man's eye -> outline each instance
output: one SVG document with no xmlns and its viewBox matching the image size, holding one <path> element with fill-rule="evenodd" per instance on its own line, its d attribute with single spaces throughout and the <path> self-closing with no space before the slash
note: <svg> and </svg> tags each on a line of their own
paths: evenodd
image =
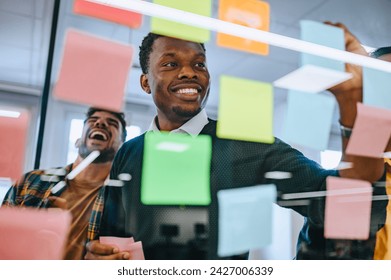
<svg viewBox="0 0 391 280">
<path fill-rule="evenodd" d="M 173 67 L 177 66 L 177 63 L 173 62 L 168 62 L 163 65 L 169 67 Z"/>
<path fill-rule="evenodd" d="M 206 68 L 206 64 L 201 62 L 197 63 L 194 65 L 197 67 Z"/>
</svg>

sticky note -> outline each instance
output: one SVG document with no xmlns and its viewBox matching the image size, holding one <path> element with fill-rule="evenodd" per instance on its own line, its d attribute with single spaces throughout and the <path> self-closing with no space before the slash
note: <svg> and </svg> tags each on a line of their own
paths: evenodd
<svg viewBox="0 0 391 280">
<path fill-rule="evenodd" d="M 151 32 L 171 37 L 178 38 L 185 40 L 203 43 L 209 41 L 210 37 L 210 31 L 208 30 L 175 22 L 163 19 L 152 17 L 151 20 Z M 160 5 L 165 6 L 192 13 L 210 17 L 211 15 L 211 0 L 205 0 L 201 1 L 197 0 L 153 0 L 153 3 Z"/>
<path fill-rule="evenodd" d="M 314 94 L 301 92 L 289 91 L 287 101 L 287 111 L 284 124 L 283 137 L 285 141 L 297 144 L 318 150 L 323 150 L 327 149 L 334 111 L 334 107 L 335 101 L 333 97 L 321 94 Z"/>
<path fill-rule="evenodd" d="M 305 65 L 301 67 L 275 81 L 273 84 L 276 87 L 288 89 L 297 91 L 313 93 L 318 93 L 328 89 L 351 78 L 352 74 L 350 73 L 338 71 L 313 65 Z"/>
<path fill-rule="evenodd" d="M 54 91 L 54 97 L 65 101 L 103 108 L 115 111 L 121 111 L 122 107 L 128 74 L 131 66 L 133 50 L 131 46 L 104 39 L 74 30 L 68 30 L 66 37 L 60 72 Z"/>
<path fill-rule="evenodd" d="M 101 19 L 114 22 L 120 24 L 128 26 L 135 29 L 140 27 L 142 23 L 142 15 L 137 13 L 122 9 L 110 6 L 92 2 L 85 0 L 74 0 L 74 4 L 73 9 L 74 13 L 84 15 Z"/>
<path fill-rule="evenodd" d="M 346 154 L 377 158 L 381 158 L 391 136 L 391 110 L 388 110 L 357 103 L 357 115 L 351 136 L 346 149 Z"/>
<path fill-rule="evenodd" d="M 71 215 L 68 211 L 64 211 L 56 209 L 52 210 L 40 210 L 33 208 L 0 208 L 0 260 L 59 260 L 63 258 L 65 242 L 67 238 L 71 220 Z"/>
<path fill-rule="evenodd" d="M 318 22 L 307 20 L 300 21 L 301 33 L 301 38 L 302 40 L 321 45 L 341 50 L 345 50 L 344 31 L 340 28 L 333 26 L 328 25 Z M 329 59 L 324 57 L 316 56 L 309 54 L 303 52 L 301 58 L 303 66 L 309 64 L 321 67 L 332 69 L 338 71 L 344 72 L 345 70 L 344 62 Z"/>
<path fill-rule="evenodd" d="M 374 69 L 363 67 L 363 103 L 367 105 L 391 110 L 391 73 L 386 72 Z"/>
<path fill-rule="evenodd" d="M 14 182 L 21 177 L 24 172 L 25 155 L 27 142 L 27 136 L 29 131 L 30 115 L 28 111 L 15 108 L 0 108 L 0 132 L 1 130 L 0 139 L 0 177 L 10 178 Z"/>
<path fill-rule="evenodd" d="M 240 1 L 234 0 L 220 0 L 219 5 L 218 18 L 225 21 L 230 22 L 265 31 L 269 31 L 270 19 L 270 7 L 267 2 L 255 0 L 244 0 Z M 222 33 L 217 33 L 217 45 L 220 46 L 263 55 L 267 55 L 269 51 L 269 47 L 268 44 L 234 36 Z"/>
<path fill-rule="evenodd" d="M 263 185 L 218 191 L 217 195 L 218 201 L 218 255 L 221 257 L 244 253 L 252 249 L 264 247 L 272 242 L 272 225 L 273 203 L 275 202 L 277 193 L 275 185 Z"/>
<path fill-rule="evenodd" d="M 99 239 L 100 243 L 104 244 L 108 244 L 112 245 L 117 246 L 120 251 L 126 251 L 130 253 L 130 260 L 143 260 L 145 259 L 143 250 L 142 243 L 141 241 L 135 242 L 133 237 L 125 238 L 125 237 L 103 236 L 102 235 Z"/>
<path fill-rule="evenodd" d="M 372 199 L 372 187 L 370 183 L 366 181 L 334 177 L 329 176 L 326 181 L 327 187 L 327 192 L 325 208 L 325 225 L 324 234 L 326 238 L 343 239 L 354 239 L 363 240 L 368 239 L 370 228 L 370 219 Z"/>
<path fill-rule="evenodd" d="M 220 81 L 220 91 L 217 128 L 217 136 L 221 138 L 250 141 L 255 142 L 274 143 L 273 128 L 273 90 L 271 84 L 239 78 L 227 76 L 221 76 Z"/>
<path fill-rule="evenodd" d="M 172 134 L 148 132 L 145 137 L 145 141 L 142 174 L 141 197 L 142 203 L 149 205 L 209 205 L 211 200 L 210 191 L 210 173 L 211 151 L 211 137 L 206 135 L 201 135 L 194 137 L 182 134 Z"/>
</svg>

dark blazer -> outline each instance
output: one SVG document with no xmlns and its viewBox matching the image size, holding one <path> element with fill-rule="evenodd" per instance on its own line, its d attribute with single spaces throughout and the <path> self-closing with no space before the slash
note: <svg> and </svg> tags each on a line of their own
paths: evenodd
<svg viewBox="0 0 391 280">
<path fill-rule="evenodd" d="M 207 208 L 209 215 L 209 234 L 207 258 L 212 259 L 217 259 L 217 223 L 218 219 L 217 190 L 267 184 L 276 184 L 279 202 L 281 194 L 325 190 L 325 180 L 327 176 L 338 176 L 338 172 L 334 170 L 325 170 L 315 162 L 307 158 L 303 154 L 277 138 L 273 144 L 269 144 L 221 139 L 216 137 L 216 121 L 210 120 L 201 133 L 212 137 L 212 156 L 210 174 L 210 181 L 212 202 Z M 159 207 L 143 205 L 140 200 L 140 195 L 143 157 L 144 139 L 144 134 L 125 143 L 118 152 L 113 163 L 110 178 L 115 179 L 122 173 L 131 173 L 132 179 L 121 188 L 115 187 L 106 187 L 105 198 L 105 204 L 101 222 L 100 236 L 118 236 L 125 237 L 132 236 L 137 240 L 142 240 L 147 259 L 156 257 L 149 255 L 149 247 L 153 246 L 153 237 L 157 229 L 153 227 L 155 214 Z M 324 213 L 324 199 L 311 199 L 309 206 L 292 206 L 291 208 L 307 218 L 307 224 L 300 238 L 311 246 L 311 236 L 308 236 L 308 227 L 319 229 L 322 233 Z M 292 173 L 292 178 L 280 180 L 264 179 L 264 174 L 270 171 L 283 171 Z"/>
</svg>

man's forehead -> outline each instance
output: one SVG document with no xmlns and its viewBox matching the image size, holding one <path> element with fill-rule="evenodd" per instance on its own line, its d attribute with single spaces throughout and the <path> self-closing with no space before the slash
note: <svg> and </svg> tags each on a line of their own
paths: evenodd
<svg viewBox="0 0 391 280">
<path fill-rule="evenodd" d="M 163 36 L 161 36 L 154 41 L 153 46 L 153 51 L 157 50 L 162 55 L 168 55 L 173 56 L 176 52 L 180 51 L 184 51 L 186 49 L 192 49 L 196 51 L 198 56 L 199 55 L 205 56 L 205 52 L 200 43 L 193 42 L 175 38 Z"/>
<path fill-rule="evenodd" d="M 107 111 L 103 111 L 103 110 L 101 111 L 97 111 L 92 114 L 89 118 L 93 118 L 102 117 L 109 119 L 110 119 L 120 122 L 120 120 L 112 113 Z"/>
</svg>

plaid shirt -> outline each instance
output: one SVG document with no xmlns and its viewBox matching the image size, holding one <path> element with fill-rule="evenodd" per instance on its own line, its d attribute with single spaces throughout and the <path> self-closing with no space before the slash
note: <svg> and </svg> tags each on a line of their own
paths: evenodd
<svg viewBox="0 0 391 280">
<path fill-rule="evenodd" d="M 89 222 L 87 236 L 87 242 L 97 239 L 98 239 L 99 235 L 99 231 L 102 214 L 104 205 L 104 197 L 105 189 L 107 189 L 103 186 L 99 191 L 99 192 L 93 206 L 91 216 Z"/>
<path fill-rule="evenodd" d="M 59 177 L 54 181 L 52 176 L 52 181 L 48 180 L 50 175 L 44 170 L 34 170 L 27 173 L 9 189 L 3 201 L 3 206 L 20 206 L 42 208 L 48 208 L 49 204 L 47 203 L 47 199 L 49 196 L 53 196 L 51 193 L 51 189 L 56 185 L 58 181 L 64 180 L 66 175 L 71 171 L 72 165 L 71 164 L 63 168 L 52 169 L 58 171 L 61 169 L 65 169 L 65 174 L 55 176 Z M 62 192 L 57 192 L 55 196 L 59 196 Z M 47 176 L 47 180 L 43 180 L 43 176 Z"/>
</svg>

